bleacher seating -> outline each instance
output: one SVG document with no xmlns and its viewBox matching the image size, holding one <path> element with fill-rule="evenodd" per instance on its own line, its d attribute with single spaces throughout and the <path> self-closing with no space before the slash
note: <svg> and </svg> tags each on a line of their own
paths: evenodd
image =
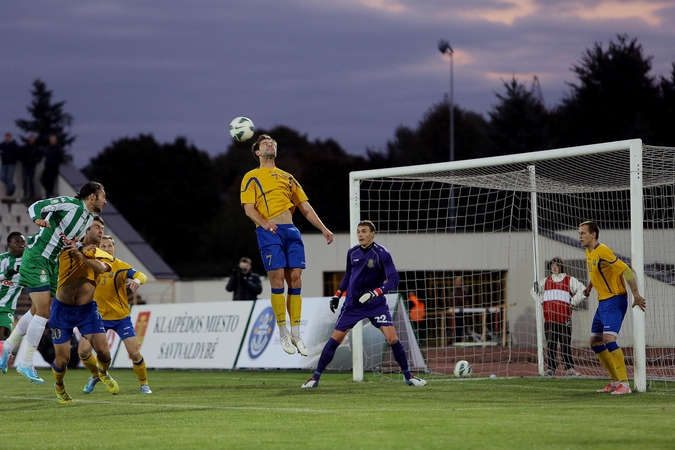
<svg viewBox="0 0 675 450">
<path fill-rule="evenodd" d="M 2 202 L 0 205 L 0 249 L 6 252 L 6 241 L 8 234 L 14 231 L 18 231 L 27 237 L 38 232 L 39 227 L 32 222 L 27 211 L 27 205 L 20 203 L 9 203 Z"/>
<path fill-rule="evenodd" d="M 40 228 L 32 222 L 27 211 L 27 205 L 20 203 L 12 203 L 0 202 L 0 253 L 7 251 L 6 243 L 7 237 L 11 232 L 16 231 L 20 232 L 26 237 L 36 233 Z M 15 316 L 19 317 L 25 313 L 31 306 L 31 302 L 26 290 L 24 289 L 18 300 Z"/>
</svg>

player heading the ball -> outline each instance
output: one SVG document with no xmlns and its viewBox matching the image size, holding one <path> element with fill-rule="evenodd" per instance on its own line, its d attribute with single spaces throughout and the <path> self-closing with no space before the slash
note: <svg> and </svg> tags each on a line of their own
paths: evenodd
<svg viewBox="0 0 675 450">
<path fill-rule="evenodd" d="M 302 270 L 306 267 L 304 246 L 300 232 L 293 224 L 292 217 L 294 211 L 297 207 L 308 221 L 321 231 L 328 244 L 333 243 L 333 234 L 322 222 L 310 204 L 302 187 L 292 175 L 276 167 L 277 142 L 268 135 L 262 134 L 252 146 L 253 157 L 260 163 L 259 167 L 246 173 L 241 184 L 241 202 L 246 214 L 256 225 L 256 232 L 260 255 L 271 285 L 271 302 L 279 328 L 281 345 L 286 353 L 293 354 L 297 351 L 304 356 L 308 356 L 308 351 L 300 335 L 302 300 L 301 296 Z M 287 309 L 291 320 L 291 330 L 289 335 L 286 316 Z M 288 293 L 285 297 L 285 283 L 288 283 Z"/>
</svg>

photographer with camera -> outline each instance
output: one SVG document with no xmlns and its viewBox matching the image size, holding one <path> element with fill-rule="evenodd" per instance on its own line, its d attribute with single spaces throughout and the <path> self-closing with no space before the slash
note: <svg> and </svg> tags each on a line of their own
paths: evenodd
<svg viewBox="0 0 675 450">
<path fill-rule="evenodd" d="M 234 268 L 231 276 L 226 286 L 226 290 L 229 292 L 233 292 L 233 300 L 256 300 L 258 295 L 262 292 L 262 284 L 259 276 L 251 271 L 251 259 L 247 257 L 242 257 L 239 262 L 239 266 Z"/>
</svg>

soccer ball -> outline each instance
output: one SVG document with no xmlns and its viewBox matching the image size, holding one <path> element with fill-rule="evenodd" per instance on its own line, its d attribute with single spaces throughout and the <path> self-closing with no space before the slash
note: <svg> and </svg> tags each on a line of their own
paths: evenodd
<svg viewBox="0 0 675 450">
<path fill-rule="evenodd" d="M 230 124 L 230 133 L 233 138 L 237 141 L 242 142 L 247 140 L 251 138 L 254 134 L 255 128 L 254 123 L 250 119 L 246 117 L 240 116 L 232 120 Z"/>
<path fill-rule="evenodd" d="M 454 370 L 454 375 L 459 378 L 470 377 L 472 373 L 472 367 L 469 362 L 465 360 L 461 360 L 456 363 Z"/>
</svg>

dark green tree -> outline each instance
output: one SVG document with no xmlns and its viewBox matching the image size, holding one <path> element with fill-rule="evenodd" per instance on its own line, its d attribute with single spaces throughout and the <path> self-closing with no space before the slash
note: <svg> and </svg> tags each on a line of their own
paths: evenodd
<svg viewBox="0 0 675 450">
<path fill-rule="evenodd" d="M 568 83 L 572 90 L 563 100 L 562 106 L 556 110 L 554 115 L 558 147 L 589 144 L 635 138 L 641 138 L 646 142 L 653 141 L 654 133 L 652 118 L 656 111 L 659 92 L 653 76 L 649 75 L 651 68 L 651 57 L 644 55 L 642 46 L 635 39 L 621 33 L 615 42 L 611 40 L 606 51 L 599 42 L 585 53 L 580 62 L 572 66 L 572 70 L 578 79 L 578 83 Z"/>
<path fill-rule="evenodd" d="M 549 147 L 548 131 L 548 112 L 538 91 L 533 87 L 538 85 L 538 81 L 535 77 L 532 89 L 528 89 L 514 77 L 508 82 L 504 81 L 505 94 L 495 94 L 500 102 L 489 112 L 490 120 L 488 135 L 490 142 L 490 155 L 496 155 L 515 154 L 542 150 Z"/>
<path fill-rule="evenodd" d="M 671 72 L 668 78 L 661 76 L 659 85 L 660 89 L 660 94 L 659 105 L 655 115 L 656 139 L 647 143 L 658 145 L 675 146 L 675 128 L 673 125 L 675 122 L 675 63 L 671 63 Z"/>
<path fill-rule="evenodd" d="M 76 140 L 76 136 L 70 134 L 70 130 L 73 120 L 72 115 L 64 111 L 65 101 L 52 103 L 52 98 L 53 92 L 47 89 L 46 83 L 40 79 L 36 79 L 33 83 L 33 88 L 31 92 L 33 98 L 30 105 L 27 109 L 32 119 L 19 119 L 15 122 L 17 127 L 27 134 L 36 133 L 38 145 L 48 145 L 49 135 L 56 135 L 59 143 L 63 146 L 66 151 L 67 160 L 72 160 L 72 156 L 67 153 L 67 149 Z M 27 141 L 24 136 L 22 140 Z"/>
<path fill-rule="evenodd" d="M 115 206 L 154 249 L 182 278 L 224 275 L 213 268 L 213 264 L 223 259 L 221 255 L 212 252 L 213 241 L 223 237 L 217 234 L 220 226 L 216 219 L 221 211 L 222 205 L 214 166 L 208 154 L 190 144 L 182 137 L 169 144 L 159 144 L 152 135 L 140 135 L 135 138 L 125 138 L 115 141 L 91 161 L 84 171 L 88 178 L 102 182 L 106 187 L 107 196 Z M 237 235 L 227 238 L 237 240 Z"/>
<path fill-rule="evenodd" d="M 425 164 L 449 161 L 449 102 L 440 102 L 433 105 L 426 113 L 416 129 L 403 126 L 398 127 L 393 141 L 388 142 L 385 155 L 372 150 L 368 150 L 369 165 L 376 168 Z M 487 128 L 487 123 L 483 117 L 478 114 L 464 110 L 455 105 L 453 111 L 455 126 L 454 135 L 455 159 L 460 160 L 476 158 L 486 156 L 487 152 L 485 135 Z"/>
</svg>

